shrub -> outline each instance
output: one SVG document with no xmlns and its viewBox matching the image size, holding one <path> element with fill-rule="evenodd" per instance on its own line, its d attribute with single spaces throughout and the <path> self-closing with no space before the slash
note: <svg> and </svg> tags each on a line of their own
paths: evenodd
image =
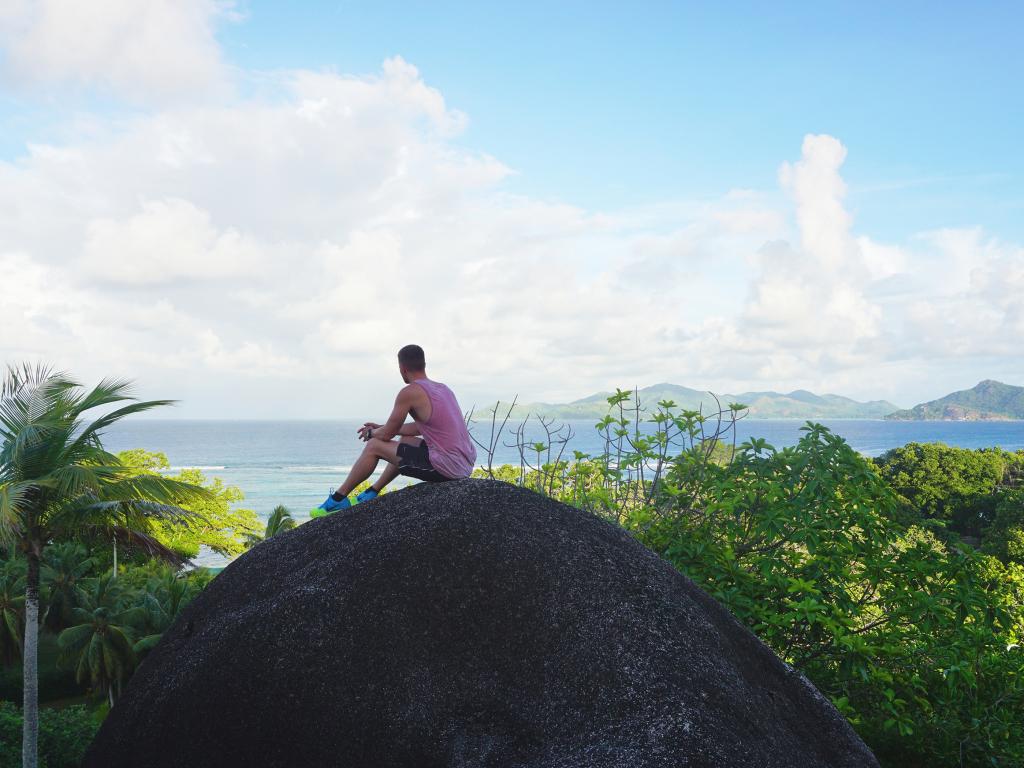
<svg viewBox="0 0 1024 768">
<path fill-rule="evenodd" d="M 40 709 L 39 760 L 40 768 L 75 768 L 80 765 L 86 750 L 94 738 L 99 726 L 99 718 L 84 705 L 73 705 L 61 709 L 45 708 Z M 22 714 L 19 708 L 11 702 L 0 702 L 0 768 L 14 768 L 21 765 Z"/>
<path fill-rule="evenodd" d="M 980 764 L 1014 766 L 1024 763 L 1024 656 L 1019 647 L 1024 628 L 1021 608 L 1024 569 L 977 553 L 969 546 L 950 546 L 925 529 L 899 523 L 898 498 L 869 463 L 821 425 L 808 425 L 798 446 L 778 451 L 756 439 L 740 447 L 733 462 L 694 469 L 685 455 L 671 468 L 657 503 L 629 515 L 624 523 L 644 542 L 705 588 L 790 664 L 802 670 L 834 702 L 886 764 L 902 766 Z"/>
<path fill-rule="evenodd" d="M 596 426 L 605 438 L 605 450 L 595 458 L 576 453 L 571 461 L 541 459 L 551 444 L 522 444 L 524 428 L 515 430 L 523 459 L 517 468 L 488 468 L 485 475 L 510 480 L 616 520 L 725 605 L 785 661 L 801 670 L 834 702 L 886 766 L 1024 766 L 1024 569 L 1016 560 L 1024 549 L 1024 507 L 1018 481 L 1024 471 L 1024 454 L 914 445 L 888 452 L 877 464 L 859 455 L 824 426 L 808 423 L 798 445 L 778 451 L 759 438 L 736 446 L 735 426 L 744 406 L 734 405 L 718 414 L 676 413 L 672 402 L 660 402 L 642 427 L 639 402 L 629 405 L 629 392 L 610 396 L 611 414 Z M 959 535 L 986 535 L 982 543 L 1004 561 L 980 553 Z M 542 421 L 550 436 L 559 430 Z"/>
</svg>

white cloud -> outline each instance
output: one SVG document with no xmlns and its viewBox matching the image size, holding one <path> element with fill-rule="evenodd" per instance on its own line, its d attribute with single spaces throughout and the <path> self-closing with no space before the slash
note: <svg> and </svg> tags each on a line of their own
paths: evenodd
<svg viewBox="0 0 1024 768">
<path fill-rule="evenodd" d="M 93 87 L 138 101 L 187 97 L 226 91 L 229 77 L 213 32 L 217 20 L 232 15 L 230 5 L 218 0 L 44 0 L 6 0 L 0 10 L 0 51 L 7 79 L 23 87 Z"/>
<path fill-rule="evenodd" d="M 94 276 L 112 282 L 134 284 L 161 283 L 180 278 L 199 280 L 239 276 L 264 269 L 263 257 L 258 246 L 252 239 L 232 228 L 219 231 L 211 224 L 209 215 L 187 201 L 171 198 L 164 200 L 143 202 L 141 212 L 121 220 L 107 218 L 95 219 L 88 224 L 85 236 L 82 264 Z"/>
<path fill-rule="evenodd" d="M 463 148 L 458 135 L 467 122 L 411 65 L 396 57 L 371 77 L 302 71 L 277 73 L 273 95 L 222 103 L 178 102 L 113 123 L 96 116 L 85 132 L 59 144 L 36 144 L 17 162 L 0 164 L 0 282 L 18 287 L 5 301 L 0 350 L 4 358 L 45 357 L 83 377 L 114 373 L 140 377 L 154 395 L 187 397 L 186 415 L 352 416 L 387 407 L 395 386 L 394 351 L 411 340 L 426 346 L 433 371 L 457 385 L 467 403 L 518 393 L 529 399 L 561 399 L 611 387 L 670 380 L 722 390 L 806 387 L 868 397 L 897 397 L 921 379 L 961 376 L 966 364 L 936 368 L 939 356 L 961 360 L 1008 354 L 1008 339 L 1021 331 L 1024 260 L 1020 248 L 965 231 L 935 232 L 900 245 L 880 243 L 857 231 L 845 204 L 841 170 L 847 149 L 833 136 L 806 136 L 800 157 L 779 172 L 786 203 L 771 191 L 737 190 L 711 202 L 670 201 L 638 209 L 598 211 L 511 195 L 501 185 L 512 171 L 497 159 Z M 986 328 L 999 328 L 1001 341 L 974 342 Z"/>
<path fill-rule="evenodd" d="M 794 164 L 784 163 L 780 171 L 780 183 L 793 196 L 800 247 L 778 242 L 762 249 L 759 260 L 761 273 L 752 284 L 751 298 L 744 312 L 743 333 L 753 340 L 761 340 L 764 354 L 784 353 L 794 371 L 799 364 L 809 369 L 856 358 L 864 343 L 880 335 L 882 310 L 865 295 L 873 272 L 882 271 L 878 263 L 887 249 L 865 240 L 859 241 L 851 235 L 851 218 L 844 207 L 845 185 L 839 172 L 847 150 L 835 137 L 809 135 L 804 139 L 801 159 Z M 778 361 L 765 370 L 777 370 Z M 794 355 L 794 350 L 803 350 L 803 356 Z"/>
<path fill-rule="evenodd" d="M 783 163 L 779 176 L 783 187 L 791 191 L 796 205 L 796 214 L 804 254 L 811 257 L 825 269 L 839 270 L 846 266 L 851 257 L 849 231 L 852 220 L 843 205 L 846 188 L 839 172 L 848 152 L 838 139 L 827 135 L 809 135 L 804 138 L 801 160 L 793 164 Z"/>
<path fill-rule="evenodd" d="M 920 237 L 931 247 L 927 266 L 935 276 L 928 292 L 916 298 L 908 313 L 908 330 L 924 352 L 938 359 L 1003 357 L 1020 361 L 1020 340 L 1024 334 L 1024 248 L 987 237 L 979 229 L 959 230 L 944 229 Z"/>
</svg>

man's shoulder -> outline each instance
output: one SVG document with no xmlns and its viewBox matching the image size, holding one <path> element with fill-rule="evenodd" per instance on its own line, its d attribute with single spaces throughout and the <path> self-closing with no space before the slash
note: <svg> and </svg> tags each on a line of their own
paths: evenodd
<svg viewBox="0 0 1024 768">
<path fill-rule="evenodd" d="M 418 385 L 417 382 L 411 382 L 405 386 L 399 391 L 398 396 L 399 399 L 417 399 L 426 395 L 424 388 Z"/>
</svg>

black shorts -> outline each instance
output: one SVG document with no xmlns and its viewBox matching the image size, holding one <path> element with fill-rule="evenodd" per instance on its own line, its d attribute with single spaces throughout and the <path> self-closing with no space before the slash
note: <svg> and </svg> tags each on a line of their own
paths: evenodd
<svg viewBox="0 0 1024 768">
<path fill-rule="evenodd" d="M 398 468 L 399 474 L 430 482 L 442 482 L 450 480 L 435 469 L 430 462 L 428 448 L 425 440 L 421 440 L 419 445 L 402 442 L 397 446 L 397 454 L 399 459 Z"/>
</svg>

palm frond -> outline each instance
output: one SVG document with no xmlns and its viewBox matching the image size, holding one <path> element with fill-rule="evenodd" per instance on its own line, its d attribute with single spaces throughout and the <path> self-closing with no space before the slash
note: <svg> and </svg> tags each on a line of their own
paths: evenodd
<svg viewBox="0 0 1024 768">
<path fill-rule="evenodd" d="M 117 612 L 110 617 L 110 621 L 119 624 L 125 624 L 134 627 L 144 624 L 150 615 L 146 607 L 140 605 L 136 605 Z"/>
<path fill-rule="evenodd" d="M 78 464 L 96 467 L 109 467 L 118 470 L 115 474 L 126 475 L 137 473 L 137 469 L 126 465 L 114 454 L 107 452 L 97 441 L 83 443 L 76 447 L 69 445 L 65 450 L 59 461 L 69 464 Z"/>
<path fill-rule="evenodd" d="M 93 628 L 91 623 L 82 623 L 68 628 L 62 631 L 58 636 L 58 644 L 62 650 L 76 650 L 81 648 L 91 637 Z M 91 621 L 92 617 L 91 614 L 86 614 L 88 617 L 87 621 Z M 82 618 L 80 615 L 75 618 Z"/>
<path fill-rule="evenodd" d="M 136 401 L 129 380 L 107 378 L 88 391 L 70 377 L 43 366 L 25 363 L 19 367 L 9 366 L 0 384 L 0 542 L 12 542 L 30 537 L 35 547 L 67 537 L 110 538 L 179 566 L 186 560 L 154 538 L 155 522 L 203 520 L 202 516 L 181 507 L 206 504 L 216 498 L 210 490 L 127 466 L 102 447 L 102 432 L 124 418 L 175 402 L 171 400 Z M 81 658 L 91 670 L 102 666 L 101 649 L 91 647 Z M 113 406 L 113 410 L 93 418 L 91 412 Z"/>
<path fill-rule="evenodd" d="M 150 502 L 131 501 L 127 502 L 97 502 L 89 506 L 76 508 L 73 514 L 68 514 L 67 519 L 55 518 L 50 521 L 50 531 L 52 536 L 61 536 L 73 531 L 78 538 L 95 543 L 108 542 L 113 535 L 120 540 L 124 537 L 117 531 L 128 531 L 147 540 L 152 538 L 154 522 L 159 521 L 186 524 L 203 519 L 195 514 L 177 507 Z M 153 548 L 147 544 L 143 549 L 148 551 Z M 126 538 L 126 544 L 130 546 L 132 541 Z M 169 558 L 173 562 L 178 562 L 177 558 Z"/>
<path fill-rule="evenodd" d="M 72 388 L 79 385 L 64 373 L 55 371 L 49 366 L 42 363 L 32 364 L 26 361 L 18 365 L 8 365 L 6 373 L 0 386 L 0 399 L 18 398 L 26 393 L 44 385 L 48 382 L 62 389 Z"/>
<path fill-rule="evenodd" d="M 4 466 L 8 475 L 23 478 L 36 477 L 46 473 L 53 465 L 54 460 L 71 438 L 73 422 L 62 404 L 66 387 L 75 386 L 71 381 L 54 382 L 49 380 L 37 386 L 23 388 L 10 397 L 0 399 L 0 424 L 4 429 L 4 439 L 0 455 L 0 465 Z"/>
<path fill-rule="evenodd" d="M 36 421 L 44 417 L 54 406 L 67 402 L 67 396 L 80 386 L 77 382 L 62 373 L 47 372 L 42 376 L 33 376 L 12 382 L 11 393 L 3 397 L 3 402 L 11 406 L 10 410 L 4 412 L 18 415 L 22 419 L 29 422 Z"/>
<path fill-rule="evenodd" d="M 143 499 L 168 505 L 175 505 L 208 502 L 215 498 L 215 494 L 208 489 L 186 482 L 158 475 L 141 473 L 135 474 L 104 486 L 103 497 L 108 500 L 122 500 Z"/>
<path fill-rule="evenodd" d="M 18 392 L 27 382 L 42 380 L 53 374 L 52 369 L 41 362 L 35 364 L 25 361 L 19 364 L 7 364 L 6 372 L 0 385 L 0 398 L 6 398 Z"/>
<path fill-rule="evenodd" d="M 54 405 L 63 405 L 73 398 L 75 390 L 80 387 L 79 383 L 61 374 L 54 374 L 27 388 L 29 395 L 27 401 L 27 415 L 31 420 L 36 421 L 44 418 Z"/>
<path fill-rule="evenodd" d="M 102 491 L 104 479 L 116 475 L 104 467 L 76 464 L 67 464 L 59 467 L 48 476 L 51 485 L 59 496 L 67 498 L 75 498 L 85 493 L 100 494 Z"/>
<path fill-rule="evenodd" d="M 176 400 L 153 400 L 138 402 L 113 410 L 98 418 L 82 430 L 74 442 L 68 448 L 72 451 L 94 439 L 105 429 L 120 420 L 128 416 L 161 407 L 175 404 Z"/>
<path fill-rule="evenodd" d="M 136 642 L 133 647 L 136 654 L 143 655 L 154 649 L 162 637 L 162 633 L 158 633 L 144 636 Z"/>
<path fill-rule="evenodd" d="M 98 642 L 95 634 L 91 634 L 81 656 L 76 673 L 76 678 L 79 683 L 84 683 L 91 678 L 95 676 L 95 672 L 99 666 L 96 659 L 98 652 Z"/>
<path fill-rule="evenodd" d="M 49 456 L 56 446 L 63 444 L 66 440 L 67 434 L 59 420 L 51 419 L 24 423 L 17 431 L 4 440 L 0 455 L 0 463 L 11 476 L 22 478 L 29 478 L 45 474 L 49 466 Z"/>
<path fill-rule="evenodd" d="M 2 611 L 7 637 L 13 640 L 16 647 L 21 650 L 23 643 L 23 630 L 21 616 L 13 610 Z"/>
<path fill-rule="evenodd" d="M 284 505 L 278 505 L 273 510 L 268 520 L 263 538 L 268 539 L 279 533 L 293 529 L 297 525 L 289 510 Z"/>
<path fill-rule="evenodd" d="M 28 498 L 32 490 L 38 487 L 36 483 L 25 481 L 0 483 L 0 542 L 9 546 L 24 529 L 24 513 Z"/>
<path fill-rule="evenodd" d="M 70 532 L 83 527 L 97 527 L 110 523 L 147 530 L 152 520 L 175 521 L 203 520 L 202 516 L 181 506 L 205 502 L 212 498 L 212 493 L 205 488 L 158 475 L 145 474 L 119 463 L 114 466 L 89 468 L 97 477 L 97 487 L 91 485 L 62 505 L 51 509 L 47 517 L 48 528 L 55 534 L 62 531 Z"/>
<path fill-rule="evenodd" d="M 114 534 L 118 541 L 123 543 L 127 548 L 136 548 L 177 568 L 181 568 L 191 564 L 190 560 L 160 542 L 156 538 L 141 531 L 128 528 L 115 528 Z"/>
<path fill-rule="evenodd" d="M 134 400 L 133 387 L 133 382 L 127 379 L 109 378 L 103 378 L 90 392 L 80 399 L 77 405 L 77 410 L 82 413 L 97 407 L 127 400 Z"/>
</svg>

